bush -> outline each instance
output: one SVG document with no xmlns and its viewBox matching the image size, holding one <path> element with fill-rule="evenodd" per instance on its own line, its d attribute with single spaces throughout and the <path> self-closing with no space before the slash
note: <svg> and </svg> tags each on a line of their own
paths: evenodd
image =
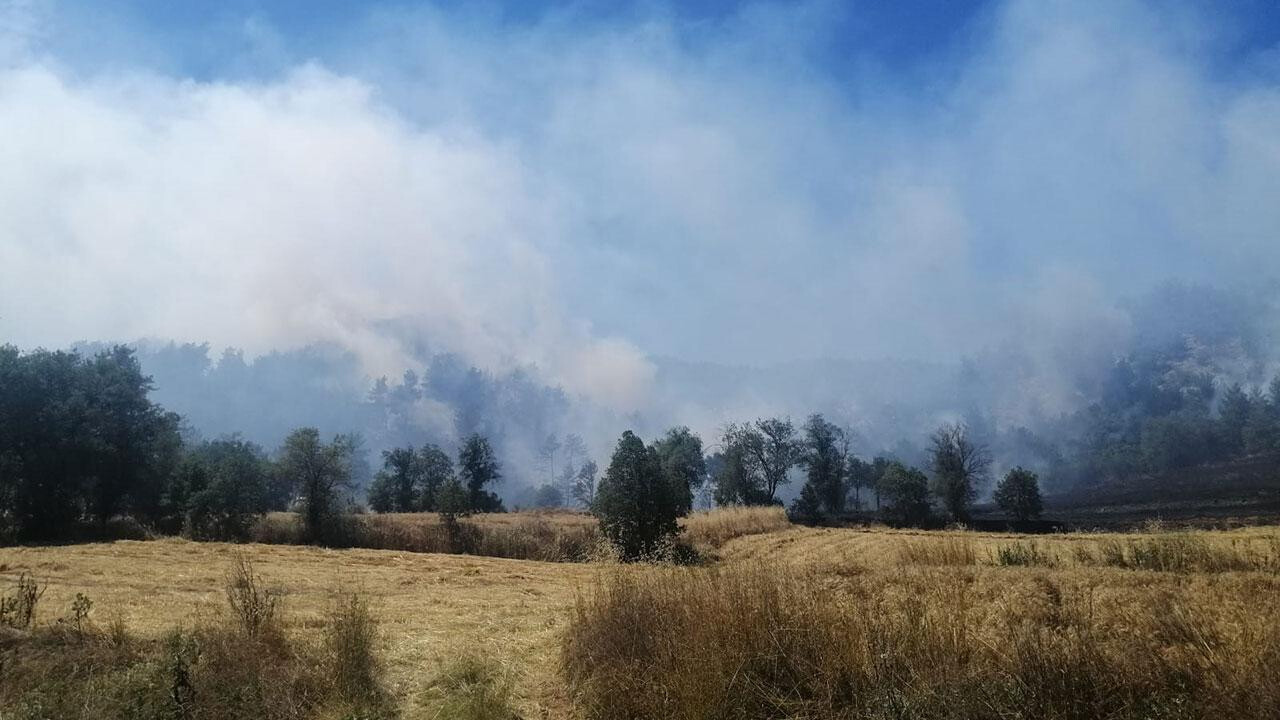
<svg viewBox="0 0 1280 720">
<path fill-rule="evenodd" d="M 30 627 L 34 619 L 38 602 L 46 589 L 40 587 L 35 579 L 25 573 L 21 573 L 12 594 L 0 595 L 0 625 L 20 629 L 26 629 Z"/>
<path fill-rule="evenodd" d="M 325 637 L 328 670 L 340 698 L 352 707 L 379 706 L 387 704 L 387 697 L 379 679 L 382 670 L 375 651 L 377 627 L 366 601 L 357 593 L 342 595 L 330 612 Z"/>
<path fill-rule="evenodd" d="M 233 558 L 232 566 L 227 578 L 225 590 L 228 603 L 242 630 L 250 637 L 256 637 L 273 632 L 277 629 L 274 623 L 279 596 L 277 592 L 264 586 L 262 578 L 254 573 L 252 563 L 245 555 L 237 553 Z"/>
<path fill-rule="evenodd" d="M 995 563 L 1001 566 L 1028 566 L 1053 567 L 1057 565 L 1056 557 L 1043 550 L 1033 542 L 1029 543 L 1016 542 L 1009 545 L 1002 545 L 996 548 Z"/>
</svg>

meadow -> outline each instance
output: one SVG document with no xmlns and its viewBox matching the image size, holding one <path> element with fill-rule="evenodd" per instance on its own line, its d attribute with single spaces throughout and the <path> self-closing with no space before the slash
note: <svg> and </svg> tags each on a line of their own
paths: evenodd
<svg viewBox="0 0 1280 720">
<path fill-rule="evenodd" d="M 238 611 L 227 602 L 242 557 L 278 603 L 273 620 L 299 666 L 292 696 L 308 703 L 306 666 L 331 667 L 340 653 L 342 628 L 363 627 L 348 607 L 353 593 L 367 608 L 381 700 L 376 712 L 329 700 L 274 717 L 513 717 L 533 718 L 932 717 L 1188 718 L 1192 717 L 1280 717 L 1280 530 L 1265 527 L 1226 531 L 1173 531 L 1155 526 L 1134 534 L 1080 533 L 1036 537 L 994 533 L 791 527 L 777 510 L 725 510 L 686 518 L 682 535 L 705 559 L 693 567 L 621 565 L 600 554 L 582 563 L 371 549 L 322 549 L 290 545 L 199 543 L 176 539 L 0 549 L 0 592 L 10 593 L 24 574 L 44 586 L 32 628 L 0 633 L 0 719 L 42 717 L 33 700 L 50 680 L 14 670 L 52 656 L 132 637 L 131 655 L 109 675 L 151 688 L 160 703 L 170 702 L 174 628 L 184 628 L 208 647 L 223 647 L 209 628 L 238 628 Z M 563 533 L 588 532 L 584 516 L 544 515 L 537 519 Z M 71 676 L 62 692 L 107 693 L 107 680 Z M 531 520 L 513 515 L 484 518 L 489 525 L 520 527 Z M 163 681 L 137 681 L 144 660 Z M 382 521 L 412 526 L 430 519 L 402 517 Z M 82 617 L 74 611 L 78 597 L 92 600 Z"/>
</svg>

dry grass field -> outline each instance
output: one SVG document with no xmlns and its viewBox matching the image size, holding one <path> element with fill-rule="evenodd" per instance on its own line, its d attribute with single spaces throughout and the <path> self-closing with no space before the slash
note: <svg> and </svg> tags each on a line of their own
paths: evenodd
<svg viewBox="0 0 1280 720">
<path fill-rule="evenodd" d="M 26 572 L 47 585 L 36 622 L 46 624 L 67 613 L 78 592 L 93 599 L 92 620 L 105 628 L 117 619 L 138 635 L 157 637 L 176 625 L 192 625 L 224 614 L 226 577 L 237 553 L 244 553 L 267 583 L 283 593 L 280 613 L 287 631 L 305 633 L 316 626 L 341 591 L 362 592 L 379 622 L 379 646 L 389 687 L 405 718 L 440 717 L 428 691 L 445 661 L 470 651 L 495 660 L 510 677 L 521 717 L 618 717 L 600 710 L 598 692 L 565 655 L 566 636 L 581 637 L 592 610 L 601 611 L 601 588 L 667 587 L 666 601 L 644 600 L 669 609 L 681 603 L 730 617 L 736 612 L 724 598 L 691 604 L 680 592 L 719 592 L 725 577 L 785 576 L 787 592 L 807 597 L 806 608 L 868 609 L 868 617 L 903 618 L 896 608 L 916 607 L 916 620 L 961 632 L 942 618 L 963 617 L 976 642 L 1010 641 L 1005 626 L 1058 628 L 1072 624 L 1054 613 L 1085 613 L 1091 628 L 1116 640 L 1098 650 L 1110 665 L 1127 643 L 1143 672 L 1158 673 L 1152 657 L 1164 657 L 1171 668 L 1199 667 L 1217 682 L 1244 671 L 1280 680 L 1280 670 L 1267 670 L 1257 653 L 1280 652 L 1276 611 L 1280 606 L 1280 533 L 1274 528 L 1189 533 L 1081 534 L 1032 537 L 1001 534 L 789 527 L 778 511 L 726 511 L 688 518 L 685 532 L 689 543 L 715 551 L 712 567 L 665 570 L 608 563 L 568 563 L 366 549 L 334 550 L 263 544 L 237 545 L 168 540 L 0 549 L 0 590 L 7 590 Z M 724 709 L 694 704 L 674 717 L 724 717 Z M 689 614 L 669 627 L 716 625 L 722 618 Z M 582 525 L 588 519 L 571 515 L 543 520 Z M 1181 613 L 1204 621 L 1170 626 Z M 519 518 L 493 516 L 487 523 L 526 522 Z M 658 688 L 674 698 L 690 686 Z M 757 596 L 739 586 L 745 608 Z M 636 699 L 635 713 L 653 709 Z M 698 668 L 721 667 L 704 657 Z M 972 672 L 943 662 L 951 673 Z M 711 640 L 690 631 L 690 642 Z"/>
</svg>

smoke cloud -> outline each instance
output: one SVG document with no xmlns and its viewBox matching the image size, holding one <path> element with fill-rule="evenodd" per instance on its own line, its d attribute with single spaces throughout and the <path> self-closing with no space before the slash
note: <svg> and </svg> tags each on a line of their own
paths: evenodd
<svg viewBox="0 0 1280 720">
<path fill-rule="evenodd" d="M 228 31 L 243 47 L 217 72 L 185 75 L 164 47 L 129 48 L 127 23 L 106 24 L 101 51 L 67 47 L 86 19 L 54 4 L 8 3 L 0 19 L 0 336 L 21 345 L 62 346 L 78 340 L 152 337 L 242 347 L 252 354 L 327 341 L 352 351 L 369 376 L 400 373 L 429 352 L 451 351 L 486 369 L 536 366 L 547 382 L 620 414 L 641 412 L 711 430 L 721 408 L 765 409 L 776 402 L 757 389 L 701 404 L 672 400 L 654 357 L 758 366 L 818 358 L 903 359 L 953 364 L 968 356 L 1018 356 L 1019 368 L 999 402 L 1008 417 L 1053 415 L 1079 404 L 1088 373 L 1131 341 L 1135 330 L 1122 301 L 1173 279 L 1226 285 L 1258 282 L 1280 265 L 1280 56 L 1274 48 L 1222 67 L 1231 29 L 1190 5 L 1168 13 L 1142 2 L 1051 3 L 1009 0 L 980 13 L 955 44 L 908 72 L 859 61 L 834 74 L 812 57 L 840 4 L 761 5 L 695 24 L 658 8 L 620 22 L 550 12 L 530 23 L 441 9 L 376 10 L 320 46 L 294 46 L 287 34 L 252 16 Z M 875 411 L 876 398 L 837 398 L 851 417 Z"/>
</svg>

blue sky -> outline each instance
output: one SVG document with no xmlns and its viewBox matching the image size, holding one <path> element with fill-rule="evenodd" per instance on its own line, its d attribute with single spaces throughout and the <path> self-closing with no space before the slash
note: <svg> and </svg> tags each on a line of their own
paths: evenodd
<svg viewBox="0 0 1280 720">
<path fill-rule="evenodd" d="M 261 23 L 282 38 L 292 59 L 327 59 L 334 49 L 349 42 L 351 31 L 378 15 L 430 8 L 446 14 L 472 17 L 510 28 L 530 27 L 557 17 L 585 27 L 634 23 L 655 16 L 670 17 L 693 42 L 703 33 L 714 34 L 718 25 L 762 3 L 732 2 L 728 0 L 692 0 L 676 3 L 607 1 L 551 3 L 516 0 L 485 2 L 345 2 L 341 0 L 226 0 L 222 2 L 171 2 L 167 0 L 138 0 L 105 3 L 92 0 L 71 0 L 57 4 L 56 13 L 77 29 L 74 37 L 86 54 L 129 56 L 127 49 L 110 44 L 94 49 L 86 36 L 105 27 L 119 29 L 143 45 L 133 47 L 137 59 L 164 57 L 172 69 L 198 78 L 243 70 L 245 22 Z M 1001 4 L 992 0 L 898 0 L 894 2 L 790 3 L 822 8 L 826 21 L 812 32 L 813 58 L 826 72 L 839 77 L 869 62 L 897 71 L 908 71 L 936 63 L 972 40 Z M 1272 48 L 1280 41 L 1280 4 L 1267 0 L 1197 0 L 1180 4 L 1165 4 L 1164 11 L 1193 14 L 1198 22 L 1213 24 L 1219 36 L 1215 50 L 1224 68 L 1254 53 Z"/>
<path fill-rule="evenodd" d="M 359 4 L 334 2 L 102 3 L 83 0 L 0 0 L 0 134 L 21 140 L 0 145 L 0 336 L 25 345 L 63 345 L 81 339 L 163 337 L 264 350 L 324 340 L 352 347 L 374 373 L 398 371 L 421 341 L 492 367 L 533 362 L 572 390 L 627 408 L 643 396 L 654 355 L 757 364 L 815 357 L 899 357 L 942 360 L 1015 346 L 1048 376 L 1077 360 L 1104 356 L 1133 331 L 1119 301 L 1170 279 L 1231 285 L 1265 282 L 1280 260 L 1280 6 L 1261 0 L 1161 2 L 1126 0 L 948 2 Z"/>
</svg>

